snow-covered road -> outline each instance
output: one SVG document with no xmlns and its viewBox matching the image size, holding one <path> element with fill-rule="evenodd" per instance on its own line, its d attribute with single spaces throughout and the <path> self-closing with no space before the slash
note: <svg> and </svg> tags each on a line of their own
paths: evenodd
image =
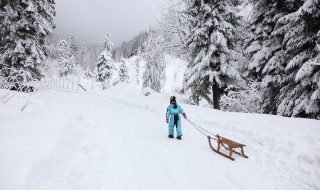
<svg viewBox="0 0 320 190">
<path fill-rule="evenodd" d="M 249 160 L 235 155 L 234 162 L 212 152 L 208 145 L 206 137 L 196 131 L 184 120 L 182 125 L 184 134 L 182 141 L 167 138 L 167 128 L 164 117 L 168 99 L 166 95 L 156 94 L 147 97 L 143 96 L 139 89 L 129 85 L 121 84 L 103 93 L 74 93 L 50 90 L 40 90 L 30 98 L 31 103 L 22 113 L 20 109 L 26 100 L 26 94 L 19 94 L 5 103 L 0 102 L 0 189 L 35 190 L 142 189 L 210 189 L 234 190 L 241 189 L 247 190 L 306 189 L 320 189 L 320 184 L 318 180 L 320 176 L 320 122 L 315 120 L 293 119 L 274 116 L 236 113 L 228 113 L 182 104 L 185 111 L 191 120 L 211 131 L 248 145 L 245 150 L 249 156 Z M 9 91 L 0 90 L 0 98 Z"/>
</svg>

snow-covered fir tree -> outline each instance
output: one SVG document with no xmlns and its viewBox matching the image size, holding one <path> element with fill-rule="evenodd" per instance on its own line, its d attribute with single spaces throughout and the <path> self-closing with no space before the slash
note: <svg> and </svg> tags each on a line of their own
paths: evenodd
<svg viewBox="0 0 320 190">
<path fill-rule="evenodd" d="M 138 56 L 137 59 L 135 61 L 135 65 L 136 77 L 136 81 L 137 85 L 140 85 L 140 62 L 141 60 Z"/>
<path fill-rule="evenodd" d="M 237 70 L 238 68 L 238 63 L 242 58 L 241 54 L 235 50 L 238 37 L 239 37 L 236 27 L 239 23 L 240 17 L 237 15 L 238 11 L 237 7 L 240 3 L 240 1 L 232 0 L 227 0 L 223 1 L 219 0 L 197 0 L 189 2 L 189 6 L 184 14 L 188 17 L 188 24 L 191 30 L 186 42 L 192 52 L 191 53 L 192 60 L 188 67 L 188 68 L 184 81 L 184 91 L 191 89 L 193 99 L 198 99 L 202 97 L 212 104 L 215 109 L 220 109 L 219 102 L 220 98 L 223 93 L 225 88 L 236 80 L 240 80 L 241 78 Z"/>
<path fill-rule="evenodd" d="M 96 68 L 96 75 L 97 81 L 101 82 L 104 90 L 106 87 L 106 82 L 110 87 L 110 80 L 113 74 L 114 68 L 115 70 L 114 62 L 112 59 L 112 53 L 111 55 L 113 43 L 110 41 L 109 32 L 105 37 L 104 35 L 104 40 L 103 49 L 98 57 L 98 60 Z"/>
<path fill-rule="evenodd" d="M 286 60 L 284 56 L 284 48 L 281 41 L 284 38 L 280 35 L 272 35 L 275 29 L 276 24 L 279 18 L 296 10 L 299 6 L 299 1 L 286 1 L 288 2 L 277 0 L 248 0 L 253 6 L 252 13 L 248 24 L 249 36 L 245 41 L 245 53 L 249 63 L 247 67 L 247 70 L 244 75 L 249 78 L 254 80 L 260 83 L 260 89 L 263 95 L 261 107 L 263 113 L 275 114 L 276 113 L 280 89 L 282 80 L 285 75 L 285 70 Z"/>
<path fill-rule="evenodd" d="M 75 65 L 75 58 L 72 54 L 69 47 L 70 47 L 67 41 L 65 40 L 61 40 L 60 43 L 59 41 L 57 46 L 58 52 L 58 63 L 59 71 L 58 69 L 59 76 L 64 77 L 66 77 L 74 72 L 76 66 Z"/>
<path fill-rule="evenodd" d="M 277 112 L 278 114 L 286 116 L 295 116 L 315 118 L 320 117 L 320 53 L 316 45 L 320 43 L 320 0 L 306 0 L 300 7 L 299 9 L 294 12 L 279 18 L 273 35 L 283 36 L 282 44 L 284 48 L 283 56 L 286 62 L 285 70 L 286 74 L 281 83 L 281 89 L 279 98 L 280 102 Z"/>
<path fill-rule="evenodd" d="M 76 60 L 78 56 L 78 45 L 76 40 L 74 36 L 72 36 L 69 41 L 69 48 L 71 56 L 73 56 Z"/>
<path fill-rule="evenodd" d="M 87 47 L 85 42 L 82 42 L 79 48 L 79 64 L 83 67 L 87 67 L 87 57 L 86 59 L 87 51 Z"/>
<path fill-rule="evenodd" d="M 148 38 L 144 44 L 145 53 L 141 54 L 146 62 L 144 74 L 143 72 L 143 87 L 148 87 L 152 89 L 157 92 L 160 92 L 164 84 L 165 78 L 165 66 L 164 53 L 162 45 L 163 39 L 159 34 L 150 33 Z"/>
<path fill-rule="evenodd" d="M 39 68 L 40 64 L 42 64 L 45 59 L 47 54 L 45 46 L 47 37 L 55 26 L 53 19 L 55 13 L 54 0 L 39 0 L 17 1 L 1 1 L 0 10 L 0 46 L 4 50 L 0 60 L 0 69 L 9 68 L 11 70 L 2 70 L 1 75 L 7 76 L 11 75 L 14 70 L 19 70 L 31 74 L 32 78 L 36 79 L 40 79 L 41 75 Z M 26 79 L 31 81 L 31 78 Z"/>
<path fill-rule="evenodd" d="M 125 59 L 121 59 L 120 61 L 119 74 L 119 81 L 122 82 L 128 83 L 129 81 L 129 77 L 127 63 Z"/>
</svg>

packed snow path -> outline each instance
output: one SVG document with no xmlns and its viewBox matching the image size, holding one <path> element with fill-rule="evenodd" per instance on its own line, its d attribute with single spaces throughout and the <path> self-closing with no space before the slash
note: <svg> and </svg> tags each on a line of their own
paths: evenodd
<svg viewBox="0 0 320 190">
<path fill-rule="evenodd" d="M 320 189 L 320 163 L 320 122 L 315 120 L 295 119 L 263 115 L 219 112 L 208 108 L 204 108 L 181 104 L 190 119 L 211 131 L 248 145 L 244 151 L 249 155 L 249 160 L 235 155 L 236 161 L 233 162 L 215 153 L 209 148 L 206 137 L 196 131 L 184 120 L 182 123 L 184 135 L 182 141 L 167 138 L 167 125 L 164 117 L 168 100 L 167 96 L 156 94 L 147 97 L 143 96 L 139 89 L 129 86 L 120 85 L 101 94 L 87 93 L 72 93 L 63 91 L 41 90 L 29 97 L 25 94 L 19 94 L 0 106 L 0 149 L 1 153 L 0 172 L 0 189 L 35 190 L 54 190 L 157 189 L 183 189 L 262 190 L 289 189 L 293 190 L 306 189 Z M 20 110 L 27 98 L 32 104 L 28 105 L 22 113 Z M 9 91 L 0 91 L 2 97 Z"/>
</svg>

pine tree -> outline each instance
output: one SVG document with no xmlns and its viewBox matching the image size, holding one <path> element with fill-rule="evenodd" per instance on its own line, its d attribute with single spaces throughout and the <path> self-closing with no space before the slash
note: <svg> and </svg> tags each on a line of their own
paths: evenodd
<svg viewBox="0 0 320 190">
<path fill-rule="evenodd" d="M 143 87 L 148 87 L 152 89 L 157 92 L 160 92 L 164 84 L 165 78 L 165 65 L 163 48 L 161 44 L 162 44 L 163 39 L 158 35 L 151 33 L 150 33 L 148 38 L 144 44 L 145 52 L 142 56 L 143 56 L 144 60 L 146 61 L 145 70 L 143 74 Z"/>
<path fill-rule="evenodd" d="M 7 76 L 11 75 L 14 70 L 19 70 L 31 74 L 32 78 L 40 79 L 41 75 L 39 68 L 40 64 L 45 60 L 47 54 L 45 46 L 47 40 L 47 36 L 51 33 L 51 29 L 56 27 L 53 21 L 53 16 L 55 16 L 54 0 L 39 0 L 17 1 L 10 1 L 6 0 L 1 2 L 0 9 L 0 47 L 2 47 L 4 51 L 0 60 L 0 69 L 8 68 L 11 70 L 2 70 L 1 75 Z M 31 80 L 31 78 L 27 78 L 27 80 Z"/>
<path fill-rule="evenodd" d="M 74 36 L 72 36 L 69 41 L 69 48 L 71 56 L 72 56 L 76 59 L 77 59 L 78 53 L 78 45 Z"/>
<path fill-rule="evenodd" d="M 140 85 L 140 63 L 141 59 L 138 57 L 135 61 L 135 67 L 136 75 L 136 79 L 137 85 Z"/>
<path fill-rule="evenodd" d="M 108 84 L 109 87 L 110 85 L 110 81 L 113 74 L 113 70 L 115 69 L 114 64 L 114 62 L 111 57 L 112 57 L 112 53 L 111 55 L 113 43 L 110 41 L 109 32 L 104 38 L 105 42 L 104 40 L 103 50 L 100 54 L 98 58 L 97 67 L 97 72 L 96 70 L 97 76 L 97 81 L 102 82 L 104 90 L 106 87 L 106 81 Z"/>
<path fill-rule="evenodd" d="M 286 60 L 284 56 L 284 48 L 281 41 L 284 38 L 280 35 L 272 35 L 275 30 L 276 23 L 281 16 L 286 15 L 295 10 L 299 7 L 299 1 L 287 1 L 287 2 L 280 0 L 250 0 L 249 2 L 253 4 L 253 9 L 250 21 L 249 20 L 248 28 L 251 32 L 249 37 L 245 42 L 245 50 L 246 56 L 249 61 L 248 72 L 245 76 L 250 78 L 260 83 L 260 89 L 263 95 L 261 108 L 263 113 L 274 114 L 276 113 L 280 89 L 282 80 L 285 75 L 285 70 Z"/>
<path fill-rule="evenodd" d="M 188 18 L 188 24 L 191 30 L 186 43 L 192 51 L 191 54 L 192 60 L 188 67 L 188 68 L 184 81 L 184 91 L 191 89 L 194 99 L 205 98 L 208 102 L 212 104 L 215 109 L 220 109 L 219 102 L 220 98 L 223 93 L 225 88 L 236 80 L 240 80 L 241 78 L 237 70 L 238 62 L 242 57 L 240 53 L 236 51 L 236 43 L 239 36 L 236 27 L 239 23 L 240 18 L 237 14 L 238 10 L 236 7 L 240 4 L 240 1 L 232 0 L 227 0 L 223 1 L 219 0 L 195 0 L 189 2 L 189 6 L 185 13 Z"/>
<path fill-rule="evenodd" d="M 74 72 L 75 66 L 75 59 L 70 50 L 68 42 L 65 40 L 61 40 L 58 44 L 58 55 L 59 76 L 62 77 L 66 77 Z"/>
<path fill-rule="evenodd" d="M 279 98 L 280 102 L 277 112 L 278 114 L 286 116 L 295 116 L 315 118 L 320 117 L 320 53 L 316 46 L 320 41 L 320 0 L 306 0 L 298 10 L 282 17 L 277 21 L 276 29 L 273 33 L 273 35 L 283 36 L 282 44 L 284 48 L 283 55 L 286 61 L 285 71 L 286 75 L 281 82 L 281 89 Z"/>
<path fill-rule="evenodd" d="M 129 79 L 128 68 L 126 64 L 127 64 L 125 60 L 126 59 L 122 59 L 120 62 L 122 63 L 120 63 L 119 74 L 119 78 L 120 82 L 122 82 L 129 83 Z"/>
<path fill-rule="evenodd" d="M 85 42 L 82 42 L 79 48 L 79 64 L 83 67 L 87 67 L 87 62 L 86 58 L 87 52 L 87 47 Z"/>
</svg>

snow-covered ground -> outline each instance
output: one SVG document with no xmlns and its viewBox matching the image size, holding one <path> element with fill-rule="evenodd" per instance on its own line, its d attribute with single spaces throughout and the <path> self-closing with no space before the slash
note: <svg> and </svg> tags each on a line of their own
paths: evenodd
<svg viewBox="0 0 320 190">
<path fill-rule="evenodd" d="M 250 158 L 247 159 L 234 155 L 236 161 L 231 161 L 213 152 L 208 146 L 207 139 L 184 120 L 182 122 L 184 135 L 182 141 L 167 138 L 167 125 L 164 118 L 169 95 L 153 93 L 149 96 L 143 96 L 140 88 L 130 84 L 120 84 L 103 92 L 70 92 L 63 90 L 40 90 L 32 94 L 16 93 L 0 89 L 0 190 L 53 190 L 158 189 L 178 189 L 265 190 L 285 189 L 296 190 L 313 190 L 320 189 L 320 121 L 314 120 L 287 118 L 277 116 L 223 112 L 181 103 L 190 120 L 211 131 L 246 144 L 245 151 Z M 179 98 L 177 102 L 185 102 Z"/>
</svg>

